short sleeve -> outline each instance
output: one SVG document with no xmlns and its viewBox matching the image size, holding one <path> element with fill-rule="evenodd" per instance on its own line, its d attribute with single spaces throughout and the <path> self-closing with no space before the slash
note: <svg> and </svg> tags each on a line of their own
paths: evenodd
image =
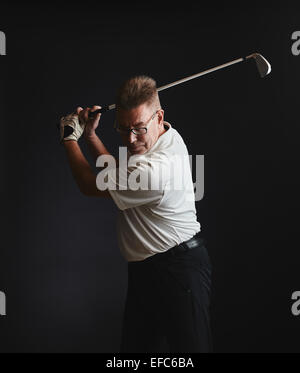
<svg viewBox="0 0 300 373">
<path fill-rule="evenodd" d="M 110 194 L 119 209 L 124 210 L 144 205 L 151 206 L 159 204 L 164 194 L 164 189 L 160 173 L 152 165 L 148 165 L 144 163 L 138 165 L 125 168 L 115 168 L 107 170 L 107 176 L 106 180 Z"/>
</svg>

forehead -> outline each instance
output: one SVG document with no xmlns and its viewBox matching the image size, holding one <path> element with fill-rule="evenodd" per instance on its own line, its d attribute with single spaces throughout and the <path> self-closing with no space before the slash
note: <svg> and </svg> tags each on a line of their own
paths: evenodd
<svg viewBox="0 0 300 373">
<path fill-rule="evenodd" d="M 119 125 L 126 127 L 136 126 L 145 122 L 148 120 L 152 113 L 151 109 L 148 105 L 144 104 L 132 109 L 128 110 L 124 110 L 119 108 L 116 113 L 116 119 Z"/>
</svg>

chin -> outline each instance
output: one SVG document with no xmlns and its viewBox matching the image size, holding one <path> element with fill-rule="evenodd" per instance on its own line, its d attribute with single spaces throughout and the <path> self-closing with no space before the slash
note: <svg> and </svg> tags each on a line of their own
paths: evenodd
<svg viewBox="0 0 300 373">
<path fill-rule="evenodd" d="M 145 149 L 138 149 L 134 150 L 130 150 L 131 153 L 134 154 L 142 154 L 146 153 L 147 150 Z"/>
<path fill-rule="evenodd" d="M 128 148 L 131 154 L 143 154 L 148 150 L 145 147 L 141 146 L 139 147 L 138 147 L 135 149 L 131 149 L 130 147 Z"/>
</svg>

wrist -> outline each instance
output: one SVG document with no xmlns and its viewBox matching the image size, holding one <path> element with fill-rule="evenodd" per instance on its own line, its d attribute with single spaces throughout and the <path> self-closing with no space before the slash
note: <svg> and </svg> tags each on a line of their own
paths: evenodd
<svg viewBox="0 0 300 373">
<path fill-rule="evenodd" d="M 96 132 L 93 130 L 89 130 L 91 131 L 84 131 L 84 138 L 87 140 L 92 139 L 96 137 L 97 137 Z"/>
<path fill-rule="evenodd" d="M 75 145 L 73 144 L 78 144 L 78 141 L 74 139 L 65 139 L 61 141 L 61 144 L 65 146 L 66 147 L 71 147 Z"/>
</svg>

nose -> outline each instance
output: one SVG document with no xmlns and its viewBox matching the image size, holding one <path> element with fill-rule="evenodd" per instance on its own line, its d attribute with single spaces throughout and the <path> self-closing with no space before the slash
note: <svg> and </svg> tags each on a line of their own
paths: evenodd
<svg viewBox="0 0 300 373">
<path fill-rule="evenodd" d="M 129 134 L 129 142 L 131 143 L 135 142 L 136 138 L 136 135 L 131 131 Z"/>
</svg>

